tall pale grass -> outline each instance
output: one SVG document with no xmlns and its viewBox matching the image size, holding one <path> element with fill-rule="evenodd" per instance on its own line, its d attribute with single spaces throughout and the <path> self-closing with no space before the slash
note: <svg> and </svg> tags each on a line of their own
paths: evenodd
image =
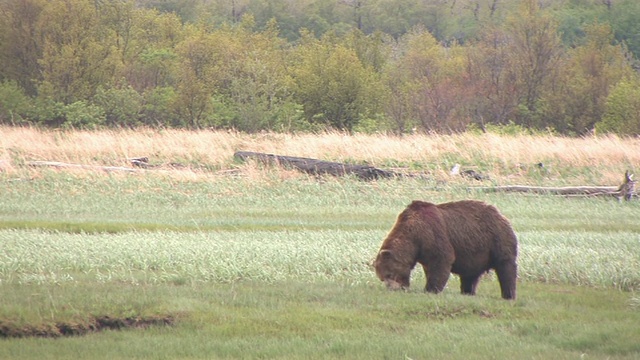
<svg viewBox="0 0 640 360">
<path fill-rule="evenodd" d="M 526 180 L 527 171 L 542 161 L 547 167 L 546 176 L 561 177 L 571 173 L 577 183 L 588 179 L 605 184 L 618 184 L 625 170 L 632 170 L 640 164 L 640 138 L 622 138 L 612 135 L 584 138 L 545 136 L 481 134 L 457 134 L 451 135 L 417 134 L 400 137 L 377 134 L 372 135 L 362 134 L 348 135 L 337 131 L 317 134 L 286 134 L 272 133 L 250 134 L 222 131 L 153 130 L 149 129 L 85 131 L 64 131 L 29 128 L 0 127 L 0 160 L 17 166 L 28 161 L 43 160 L 99 165 L 126 165 L 128 158 L 146 156 L 154 163 L 180 162 L 189 165 L 203 165 L 210 168 L 223 169 L 234 167 L 233 154 L 239 150 L 262 152 L 293 156 L 308 157 L 334 161 L 345 161 L 363 163 L 381 167 L 402 167 L 411 166 L 427 170 L 435 176 L 444 177 L 455 163 L 486 172 L 496 179 Z"/>
</svg>

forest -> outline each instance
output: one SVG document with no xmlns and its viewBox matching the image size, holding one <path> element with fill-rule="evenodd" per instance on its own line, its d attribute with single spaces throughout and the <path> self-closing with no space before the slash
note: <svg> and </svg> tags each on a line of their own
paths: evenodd
<svg viewBox="0 0 640 360">
<path fill-rule="evenodd" d="M 230 129 L 243 132 L 309 132 L 333 129 L 347 132 L 408 134 L 414 132 L 448 133 L 494 129 L 575 136 L 598 133 L 640 135 L 640 1 L 633 0 L 1 0 L 0 5 L 0 124 L 64 129 L 137 128 Z"/>
</svg>

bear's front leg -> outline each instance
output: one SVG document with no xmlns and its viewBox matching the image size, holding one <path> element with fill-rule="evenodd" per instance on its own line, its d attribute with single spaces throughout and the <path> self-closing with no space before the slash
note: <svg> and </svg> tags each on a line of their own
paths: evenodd
<svg viewBox="0 0 640 360">
<path fill-rule="evenodd" d="M 425 289 L 426 292 L 435 293 L 439 293 L 444 290 L 445 287 L 450 276 L 451 265 L 444 264 L 440 263 L 431 263 L 426 266 L 424 264 L 423 267 L 427 281 Z"/>
</svg>

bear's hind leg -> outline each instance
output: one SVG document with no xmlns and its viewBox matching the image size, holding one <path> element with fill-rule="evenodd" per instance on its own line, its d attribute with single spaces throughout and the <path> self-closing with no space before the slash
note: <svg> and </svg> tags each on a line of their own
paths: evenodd
<svg viewBox="0 0 640 360">
<path fill-rule="evenodd" d="M 517 264 L 513 261 L 506 261 L 495 267 L 496 274 L 497 274 L 501 289 L 502 298 L 507 299 L 516 299 L 516 288 L 517 268 Z"/>
<path fill-rule="evenodd" d="M 461 292 L 462 294 L 471 295 L 475 295 L 476 293 L 476 289 L 479 282 L 481 276 L 479 275 L 477 275 L 472 276 L 460 276 L 460 286 Z"/>
</svg>

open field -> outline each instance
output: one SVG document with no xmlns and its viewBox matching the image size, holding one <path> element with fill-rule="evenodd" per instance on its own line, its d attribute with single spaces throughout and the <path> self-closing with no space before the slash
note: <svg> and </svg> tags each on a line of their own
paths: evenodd
<svg viewBox="0 0 640 360">
<path fill-rule="evenodd" d="M 492 135 L 485 146 L 474 136 L 397 138 L 371 137 L 264 135 L 171 132 L 165 133 L 106 132 L 52 133 L 2 127 L 0 159 L 10 159 L 11 169 L 0 173 L 0 331 L 55 335 L 60 329 L 91 329 L 87 335 L 56 338 L 36 337 L 0 339 L 0 359 L 102 358 L 106 359 L 317 358 L 465 359 L 478 358 L 634 359 L 640 357 L 640 242 L 639 201 L 621 202 L 607 198 L 574 198 L 509 194 L 489 194 L 471 190 L 472 181 L 448 177 L 448 163 L 472 164 L 500 183 L 573 184 L 618 184 L 622 173 L 640 163 L 637 140 L 601 139 L 504 138 Z M 414 198 L 438 202 L 472 198 L 494 203 L 512 222 L 520 241 L 518 300 L 501 301 L 497 279 L 490 273 L 481 281 L 477 297 L 459 295 L 457 278 L 452 277 L 443 295 L 422 294 L 425 279 L 421 270 L 415 271 L 410 292 L 386 292 L 369 265 L 398 213 Z M 428 173 L 427 178 L 363 182 L 350 178 L 314 178 L 291 171 L 233 162 L 233 150 L 250 150 L 398 167 Z M 127 173 L 21 167 L 28 160 L 50 160 L 99 165 L 126 165 L 125 158 L 145 155 L 159 163 L 182 162 L 190 167 Z M 113 319 L 166 319 L 167 324 L 119 331 L 90 328 L 106 317 Z M 525 169 L 511 174 L 512 164 L 536 162 L 545 155 L 552 166 L 546 175 Z M 527 150 L 519 144 L 526 140 L 539 146 Z M 380 151 L 365 145 L 372 142 L 388 149 Z M 498 146 L 512 148 L 501 156 Z M 411 147 L 421 149 L 411 156 Z"/>
</svg>

